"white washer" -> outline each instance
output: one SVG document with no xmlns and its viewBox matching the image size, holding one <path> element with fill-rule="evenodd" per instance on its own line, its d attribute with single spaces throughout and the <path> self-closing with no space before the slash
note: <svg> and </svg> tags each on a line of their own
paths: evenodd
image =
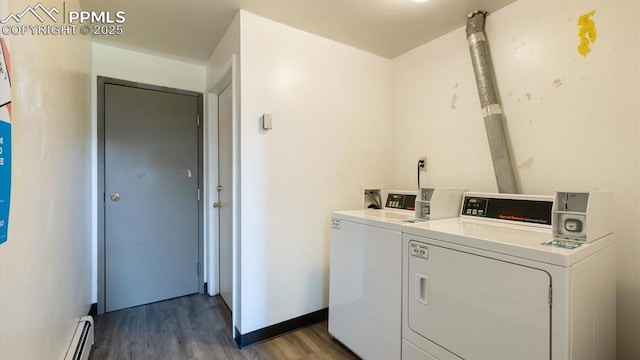
<svg viewBox="0 0 640 360">
<path fill-rule="evenodd" d="M 551 228 L 553 197 L 467 193 L 463 199 L 462 217 L 408 225 L 403 228 L 403 301 L 402 360 L 461 359 L 615 359 L 615 242 L 612 234 L 572 249 L 542 244 L 553 239 Z"/>
<path fill-rule="evenodd" d="M 329 320 L 329 333 L 361 358 L 368 360 L 393 360 L 401 358 L 401 285 L 402 263 L 402 224 L 415 220 L 412 200 L 402 209 L 339 211 L 333 212 L 332 221 L 330 272 Z M 403 196 L 410 196 L 391 191 L 386 202 L 397 208 L 396 201 L 404 202 Z"/>
<path fill-rule="evenodd" d="M 401 358 L 401 336 L 402 252 L 402 225 L 416 222 L 414 209 L 416 192 L 389 191 L 387 198 L 385 210 L 337 211 L 333 213 L 330 267 L 329 333 L 361 358 L 367 360 L 396 360 Z M 443 197 L 443 200 L 430 204 L 444 215 L 457 216 L 459 207 L 464 189 L 458 189 L 459 196 Z M 456 209 L 447 214 L 442 209 L 451 207 L 444 199 L 457 202 Z M 454 192 L 450 187 L 435 190 L 450 194 Z"/>
</svg>

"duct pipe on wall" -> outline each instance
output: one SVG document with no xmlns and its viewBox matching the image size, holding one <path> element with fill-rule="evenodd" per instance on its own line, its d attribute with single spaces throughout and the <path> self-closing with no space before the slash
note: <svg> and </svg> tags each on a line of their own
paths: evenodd
<svg viewBox="0 0 640 360">
<path fill-rule="evenodd" d="M 485 20 L 487 13 L 483 11 L 477 11 L 469 14 L 466 25 L 466 33 L 482 110 L 487 135 L 499 192 L 504 193 L 518 193 L 514 170 L 510 152 L 503 124 L 503 113 L 497 97 L 494 81 L 493 70 L 489 55 L 484 29 Z"/>
</svg>

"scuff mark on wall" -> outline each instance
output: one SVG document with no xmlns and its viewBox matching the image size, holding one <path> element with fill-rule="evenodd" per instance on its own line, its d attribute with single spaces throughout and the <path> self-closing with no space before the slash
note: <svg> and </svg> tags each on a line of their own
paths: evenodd
<svg viewBox="0 0 640 360">
<path fill-rule="evenodd" d="M 508 94 L 509 97 L 513 97 L 515 95 L 515 91 L 509 91 Z M 521 100 L 519 96 L 517 99 L 516 97 L 516 102 L 521 102 L 519 101 Z"/>
<path fill-rule="evenodd" d="M 517 51 L 522 50 L 526 48 L 526 45 L 524 39 L 524 33 L 522 29 L 521 29 L 519 34 L 515 35 L 512 36 L 512 41 L 514 45 L 514 50 Z"/>
<path fill-rule="evenodd" d="M 532 164 L 533 164 L 535 160 L 533 158 L 529 158 L 522 163 L 523 164 L 518 165 L 519 170 L 520 169 L 527 170 L 532 170 Z"/>
<path fill-rule="evenodd" d="M 579 17 L 578 22 L 579 29 L 578 36 L 580 40 L 580 44 L 577 48 L 578 52 L 585 58 L 591 50 L 590 45 L 596 41 L 597 36 L 597 32 L 595 26 L 595 22 L 590 18 L 597 12 L 594 10 Z"/>
<path fill-rule="evenodd" d="M 458 83 L 457 83 L 453 85 L 454 93 L 452 96 L 451 101 L 451 109 L 454 110 L 457 108 L 457 94 L 456 90 L 458 87 Z"/>
<path fill-rule="evenodd" d="M 555 79 L 552 83 L 557 89 L 559 87 L 564 84 L 562 82 L 560 79 Z"/>
<path fill-rule="evenodd" d="M 515 98 L 515 102 L 520 102 L 526 96 L 526 100 L 530 101 L 532 100 L 532 96 L 530 92 L 527 92 L 522 95 L 524 96 L 520 96 L 523 94 L 517 94 L 516 91 L 510 91 L 506 94 L 511 98 Z M 555 81 L 553 84 L 557 86 L 555 87 L 562 85 L 561 80 L 557 79 L 557 81 L 559 85 L 556 85 Z M 542 98 L 539 99 L 542 100 Z"/>
</svg>

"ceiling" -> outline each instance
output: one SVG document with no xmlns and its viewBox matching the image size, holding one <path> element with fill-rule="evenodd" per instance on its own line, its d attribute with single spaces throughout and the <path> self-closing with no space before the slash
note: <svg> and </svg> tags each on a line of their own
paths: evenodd
<svg viewBox="0 0 640 360">
<path fill-rule="evenodd" d="M 239 9 L 373 53 L 388 58 L 393 58 L 465 24 L 467 14 L 478 9 L 492 12 L 516 0 L 433 0 L 417 3 L 412 0 L 79 0 L 83 10 L 92 11 L 125 11 L 124 35 L 94 37 L 95 41 L 111 45 L 201 64 L 207 62 Z"/>
</svg>

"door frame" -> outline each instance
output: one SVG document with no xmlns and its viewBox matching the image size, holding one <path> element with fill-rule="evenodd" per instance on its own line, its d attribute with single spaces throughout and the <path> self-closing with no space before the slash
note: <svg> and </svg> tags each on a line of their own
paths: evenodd
<svg viewBox="0 0 640 360">
<path fill-rule="evenodd" d="M 232 96 L 232 179 L 233 186 L 232 193 L 232 250 L 233 254 L 232 275 L 232 286 L 233 308 L 231 323 L 232 335 L 235 339 L 236 333 L 235 329 L 239 328 L 241 310 L 240 263 L 240 196 L 241 192 L 240 183 L 240 125 L 238 61 L 237 57 L 234 53 L 221 69 L 219 77 L 213 80 L 213 85 L 207 90 L 207 114 L 205 125 L 206 140 L 205 145 L 205 201 L 207 205 L 205 209 L 205 232 L 207 247 L 207 266 L 208 292 L 211 296 L 219 294 L 219 219 L 217 211 L 213 210 L 213 203 L 217 201 L 218 169 L 218 96 L 227 86 L 231 86 Z"/>
<path fill-rule="evenodd" d="M 198 128 L 198 187 L 203 194 L 203 124 L 204 120 L 203 103 L 203 94 L 198 92 L 154 85 L 106 77 L 98 76 L 97 81 L 97 197 L 97 260 L 98 265 L 97 280 L 98 284 L 97 289 L 98 300 L 97 305 L 97 313 L 102 315 L 105 311 L 106 283 L 105 278 L 105 207 L 106 196 L 105 191 L 105 118 L 104 114 L 105 102 L 104 86 L 109 84 L 132 87 L 142 89 L 196 97 L 198 101 L 199 124 Z M 203 216 L 205 203 L 201 194 L 198 208 L 198 261 L 200 265 L 198 273 L 198 293 L 204 293 L 204 225 Z"/>
</svg>

